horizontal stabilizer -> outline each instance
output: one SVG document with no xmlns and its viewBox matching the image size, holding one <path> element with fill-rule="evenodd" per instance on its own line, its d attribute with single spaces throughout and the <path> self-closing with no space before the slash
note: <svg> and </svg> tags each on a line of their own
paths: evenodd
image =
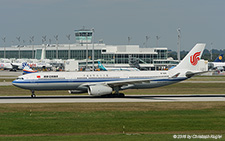
<svg viewBox="0 0 225 141">
<path fill-rule="evenodd" d="M 186 77 L 188 78 L 192 77 L 196 75 L 203 74 L 208 72 L 210 71 L 206 71 L 193 73 L 189 71 L 187 72 L 186 73 Z"/>
</svg>

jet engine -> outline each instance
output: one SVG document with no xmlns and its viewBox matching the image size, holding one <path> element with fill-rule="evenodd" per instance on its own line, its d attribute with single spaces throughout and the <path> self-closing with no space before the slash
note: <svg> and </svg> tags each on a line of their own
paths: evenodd
<svg viewBox="0 0 225 141">
<path fill-rule="evenodd" d="M 76 94 L 85 93 L 85 91 L 81 90 L 69 90 L 67 91 L 71 94 Z"/>
<path fill-rule="evenodd" d="M 113 91 L 111 87 L 103 85 L 95 85 L 93 86 L 89 86 L 88 90 L 88 94 L 91 95 L 97 96 L 111 94 L 112 92 Z"/>
</svg>

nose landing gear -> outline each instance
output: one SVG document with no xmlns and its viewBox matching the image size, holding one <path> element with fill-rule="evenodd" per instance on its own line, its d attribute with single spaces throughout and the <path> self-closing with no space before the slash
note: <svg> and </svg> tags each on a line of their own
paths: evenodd
<svg viewBox="0 0 225 141">
<path fill-rule="evenodd" d="M 31 90 L 31 94 L 32 92 L 31 96 L 32 98 L 36 97 L 35 92 L 34 90 Z"/>
</svg>

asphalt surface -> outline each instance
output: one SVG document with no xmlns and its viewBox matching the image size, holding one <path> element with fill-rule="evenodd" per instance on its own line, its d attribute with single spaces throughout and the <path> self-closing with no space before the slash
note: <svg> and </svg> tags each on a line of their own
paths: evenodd
<svg viewBox="0 0 225 141">
<path fill-rule="evenodd" d="M 4 96 L 0 97 L 0 103 L 90 103 L 109 102 L 113 103 L 120 102 L 190 102 L 209 101 L 225 101 L 225 94 L 218 95 L 212 94 L 208 94 L 210 95 L 127 95 L 123 98 L 105 98 L 101 97 L 81 96 L 38 96 L 34 98 L 32 98 L 28 96 Z"/>
</svg>

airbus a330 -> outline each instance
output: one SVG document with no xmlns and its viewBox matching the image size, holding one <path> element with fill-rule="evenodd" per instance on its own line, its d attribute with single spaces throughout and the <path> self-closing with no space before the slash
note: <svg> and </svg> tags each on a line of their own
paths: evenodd
<svg viewBox="0 0 225 141">
<path fill-rule="evenodd" d="M 125 96 L 119 93 L 120 90 L 131 89 L 146 89 L 164 86 L 182 81 L 187 79 L 197 74 L 204 73 L 199 68 L 199 61 L 203 53 L 204 47 L 205 49 L 205 44 L 199 43 L 201 44 L 196 44 L 193 48 L 178 65 L 174 68 L 167 71 L 106 71 L 102 71 L 80 72 L 42 72 L 32 73 L 20 76 L 12 82 L 14 86 L 25 89 L 30 90 L 32 93 L 31 97 L 35 97 L 35 91 L 48 90 L 69 90 L 73 93 L 81 93 L 88 92 L 88 94 L 94 96 L 111 95 Z"/>
</svg>

